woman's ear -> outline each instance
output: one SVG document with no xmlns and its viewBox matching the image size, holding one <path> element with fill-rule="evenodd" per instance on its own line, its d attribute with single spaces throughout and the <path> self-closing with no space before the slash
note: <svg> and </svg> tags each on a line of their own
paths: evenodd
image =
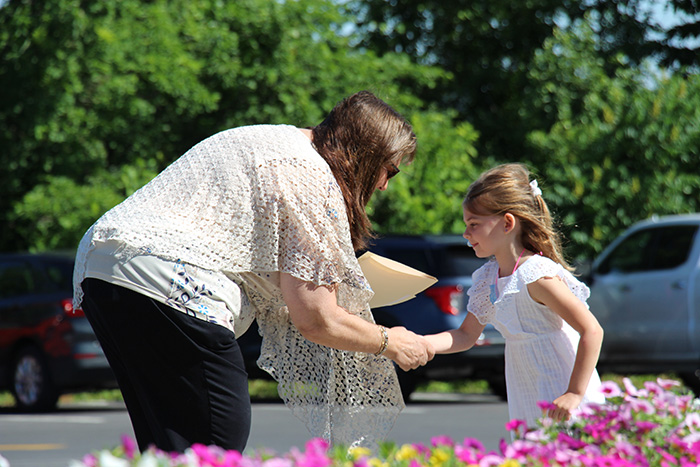
<svg viewBox="0 0 700 467">
<path fill-rule="evenodd" d="M 504 215 L 505 233 L 508 233 L 514 229 L 516 225 L 516 218 L 511 213 L 507 213 Z"/>
</svg>

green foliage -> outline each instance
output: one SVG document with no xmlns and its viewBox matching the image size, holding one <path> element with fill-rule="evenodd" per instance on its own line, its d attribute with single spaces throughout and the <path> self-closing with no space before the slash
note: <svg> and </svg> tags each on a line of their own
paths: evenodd
<svg viewBox="0 0 700 467">
<path fill-rule="evenodd" d="M 418 140 L 418 150 L 414 161 L 411 165 L 402 167 L 402 172 L 390 182 L 386 192 L 377 192 L 371 202 L 368 211 L 378 233 L 460 233 L 463 229 L 461 202 L 469 185 L 479 173 L 475 161 L 477 155 L 474 144 L 479 135 L 468 122 L 454 123 L 454 113 L 423 112 L 409 115 Z"/>
<path fill-rule="evenodd" d="M 538 85 L 535 106 L 551 115 L 556 122 L 549 130 L 533 131 L 528 138 L 531 156 L 529 162 L 541 177 L 545 198 L 561 216 L 562 226 L 570 242 L 569 249 L 573 257 L 589 257 L 598 252 L 630 224 L 654 215 L 694 212 L 700 209 L 700 76 L 677 74 L 657 77 L 643 68 L 620 68 L 612 78 L 605 73 L 605 62 L 596 55 L 592 29 L 585 24 L 568 32 L 557 31 L 535 58 L 530 76 Z"/>
<path fill-rule="evenodd" d="M 63 176 L 48 176 L 25 195 L 21 201 L 15 204 L 13 213 L 9 215 L 11 223 L 15 226 L 15 233 L 25 240 L 31 251 L 40 251 L 62 249 L 74 249 L 87 228 L 103 213 L 117 204 L 156 175 L 154 163 L 149 166 L 139 160 L 136 165 L 126 165 L 113 172 L 102 171 L 88 178 L 86 184 L 80 185 L 70 178 Z"/>
<path fill-rule="evenodd" d="M 160 170 L 198 141 L 227 127 L 260 123 L 286 123 L 304 126 L 316 124 L 338 100 L 357 90 L 370 89 L 403 111 L 422 108 L 421 100 L 401 90 L 407 84 L 430 87 L 448 75 L 440 69 L 414 65 L 407 57 L 394 54 L 377 57 L 373 52 L 352 48 L 340 30 L 347 21 L 333 1 L 296 0 L 292 2 L 192 0 L 142 2 L 137 0 L 81 2 L 77 0 L 12 0 L 0 8 L 0 162 L 0 221 L 10 228 L 0 232 L 0 244 L 4 250 L 39 249 L 77 243 L 79 236 L 103 210 L 118 200 L 107 188 L 95 185 L 95 177 L 156 158 Z M 103 200 L 87 208 L 72 197 Z M 115 193 L 125 195 L 127 186 L 120 186 Z M 56 207 L 53 217 L 46 213 Z"/>
</svg>

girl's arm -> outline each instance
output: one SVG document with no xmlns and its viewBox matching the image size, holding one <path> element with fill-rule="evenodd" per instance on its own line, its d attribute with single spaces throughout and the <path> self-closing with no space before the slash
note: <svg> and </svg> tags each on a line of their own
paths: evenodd
<svg viewBox="0 0 700 467">
<path fill-rule="evenodd" d="M 426 340 L 431 343 L 436 353 L 453 353 L 470 349 L 479 338 L 485 326 L 479 323 L 477 319 L 472 313 L 468 313 L 460 327 L 458 329 L 454 329 L 435 334 L 425 336 Z"/>
<path fill-rule="evenodd" d="M 576 297 L 559 277 L 544 277 L 528 285 L 528 291 L 534 300 L 546 306 L 561 317 L 574 329 L 579 333 L 580 337 L 574 365 L 566 393 L 552 401 L 558 408 L 549 411 L 548 416 L 556 420 L 569 419 L 570 411 L 578 407 L 584 395 L 591 376 L 597 364 L 603 338 L 603 330 L 595 317 L 583 302 Z"/>
</svg>

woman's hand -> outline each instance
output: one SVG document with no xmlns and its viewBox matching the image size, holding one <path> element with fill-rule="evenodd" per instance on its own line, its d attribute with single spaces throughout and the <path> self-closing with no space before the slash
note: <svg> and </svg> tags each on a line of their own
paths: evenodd
<svg viewBox="0 0 700 467">
<path fill-rule="evenodd" d="M 319 286 L 301 280 L 286 273 L 281 273 L 281 290 L 289 311 L 291 321 L 303 336 L 312 342 L 342 350 L 356 351 L 374 354 L 382 348 L 383 335 L 379 326 L 349 313 L 338 305 L 335 290 L 329 287 Z M 387 328 L 388 344 L 383 355 L 397 363 L 404 370 L 414 369 L 426 363 L 434 357 L 435 352 L 432 345 L 424 338 L 402 327 Z"/>
<path fill-rule="evenodd" d="M 397 326 L 387 330 L 389 337 L 389 342 L 385 355 L 397 364 L 404 371 L 412 370 L 424 365 L 434 357 L 435 351 L 432 345 L 423 337 L 412 332 L 401 326 Z"/>
</svg>

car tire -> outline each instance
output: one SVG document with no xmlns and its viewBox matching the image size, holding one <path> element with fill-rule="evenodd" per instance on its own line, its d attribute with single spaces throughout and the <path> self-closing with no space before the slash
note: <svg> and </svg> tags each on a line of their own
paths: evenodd
<svg viewBox="0 0 700 467">
<path fill-rule="evenodd" d="M 59 395 L 51 380 L 45 356 L 35 346 L 25 346 L 19 350 L 13 361 L 11 372 L 12 385 L 11 390 L 14 396 L 17 408 L 21 410 L 34 412 L 51 410 L 56 407 Z"/>
<path fill-rule="evenodd" d="M 679 377 L 688 388 L 691 389 L 696 396 L 700 396 L 700 369 L 693 372 L 687 372 L 679 373 Z"/>
</svg>

